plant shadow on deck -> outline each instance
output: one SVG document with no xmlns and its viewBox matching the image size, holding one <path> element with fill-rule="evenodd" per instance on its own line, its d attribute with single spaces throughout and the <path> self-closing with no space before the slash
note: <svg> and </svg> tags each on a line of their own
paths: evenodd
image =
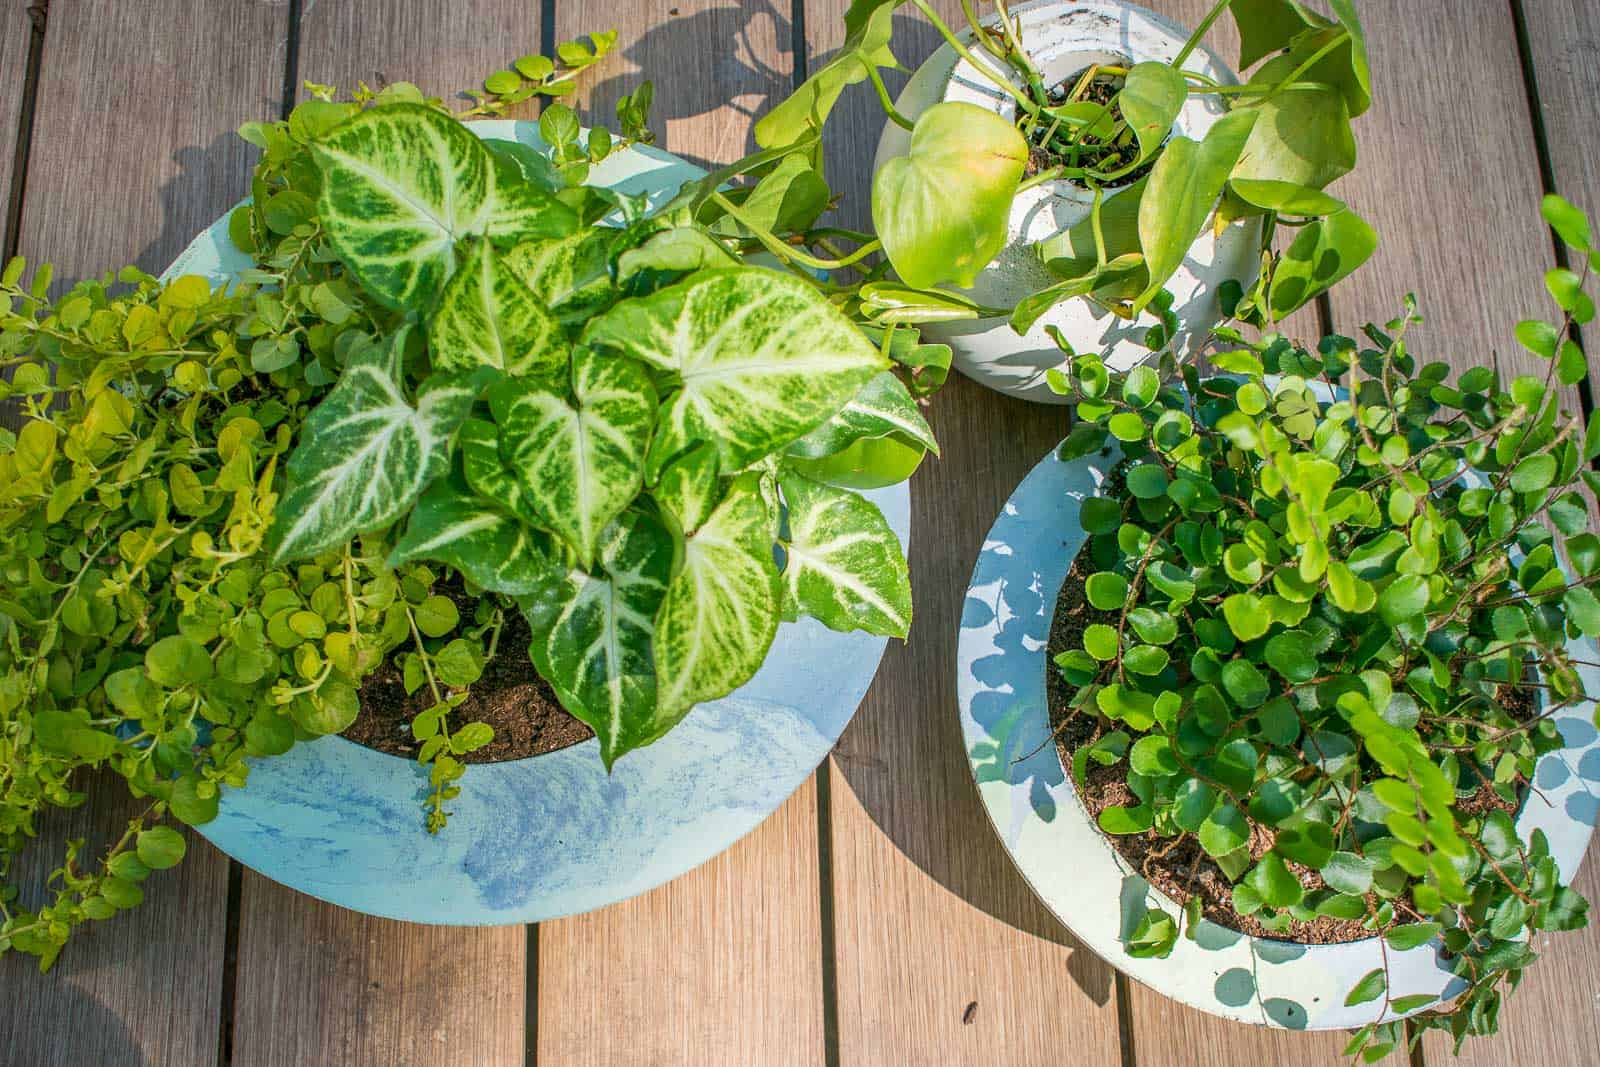
<svg viewBox="0 0 1600 1067">
<path fill-rule="evenodd" d="M 1077 985 L 1099 1005 L 1110 999 L 1112 969 L 1078 942 L 1034 896 L 1003 847 L 981 806 L 962 740 L 955 691 L 957 639 L 971 570 L 989 525 L 1018 481 L 1065 434 L 1064 410 L 1005 398 L 954 375 L 928 414 L 943 448 L 943 459 L 929 458 L 912 483 L 913 533 L 910 553 L 916 616 L 908 643 L 891 643 L 874 686 L 834 752 L 834 762 L 851 793 L 899 851 L 944 888 L 1013 928 L 1072 950 L 1065 963 Z M 840 852 L 841 822 L 834 818 L 835 856 Z"/>
<path fill-rule="evenodd" d="M 593 82 L 579 113 L 585 125 L 616 127 L 616 101 L 648 79 L 655 81 L 655 98 L 649 119 L 659 147 L 709 170 L 755 149 L 750 130 L 756 119 L 789 95 L 794 87 L 794 70 L 774 68 L 768 57 L 788 60 L 793 33 L 788 3 L 775 0 L 748 0 L 669 18 L 622 45 L 620 54 L 634 70 Z M 692 124 L 703 135 L 690 145 L 675 143 L 672 124 L 725 111 L 716 139 L 727 143 L 712 145 L 703 133 L 711 126 L 704 121 Z M 615 52 L 598 70 L 609 72 L 619 66 Z"/>
</svg>

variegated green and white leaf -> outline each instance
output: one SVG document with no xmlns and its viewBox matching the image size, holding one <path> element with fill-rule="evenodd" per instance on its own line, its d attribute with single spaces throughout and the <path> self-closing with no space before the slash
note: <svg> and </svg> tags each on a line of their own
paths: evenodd
<svg viewBox="0 0 1600 1067">
<path fill-rule="evenodd" d="M 448 470 L 452 437 L 467 415 L 480 387 L 473 379 L 442 375 L 429 379 L 419 390 L 415 407 L 405 399 L 396 376 L 396 366 L 410 328 L 404 328 L 385 346 L 369 349 L 350 364 L 322 403 L 308 416 L 287 467 L 287 489 L 278 504 L 269 540 L 274 566 L 287 560 L 309 557 L 338 546 L 358 534 L 383 529 L 404 515 L 428 484 Z"/>
<path fill-rule="evenodd" d="M 872 379 L 843 407 L 827 421 L 789 447 L 788 454 L 805 459 L 816 459 L 836 454 L 858 441 L 894 436 L 938 455 L 938 445 L 916 402 L 894 372 L 885 371 Z"/>
<path fill-rule="evenodd" d="M 602 758 L 608 769 L 620 755 L 657 739 L 677 720 L 663 721 L 657 717 L 656 674 L 652 650 L 654 620 L 669 581 L 675 553 L 674 539 L 658 518 L 638 508 L 628 510 L 607 528 L 601 541 L 596 575 L 575 569 L 521 604 L 535 636 L 529 652 L 540 675 L 551 683 L 567 710 L 594 729 L 599 740 Z"/>
<path fill-rule="evenodd" d="M 434 367 L 444 370 L 471 371 L 482 365 L 492 367 L 514 376 L 565 379 L 570 350 L 561 327 L 488 241 L 481 238 L 471 244 L 460 267 L 446 285 L 427 329 Z"/>
<path fill-rule="evenodd" d="M 697 441 L 716 442 L 724 470 L 737 470 L 803 436 L 843 407 L 870 380 L 889 364 L 848 319 L 804 281 L 759 267 L 708 270 L 652 295 L 622 303 L 591 322 L 584 335 L 588 343 L 626 353 L 675 376 L 679 388 L 668 398 L 651 456 L 653 471 Z"/>
<path fill-rule="evenodd" d="M 388 559 L 391 567 L 415 560 L 439 561 L 456 569 L 470 581 L 491 592 L 514 596 L 531 595 L 560 578 L 566 566 L 551 536 L 531 528 L 474 493 L 459 473 L 435 481 L 423 494 L 411 516 L 405 534 Z"/>
<path fill-rule="evenodd" d="M 373 298 L 394 309 L 418 309 L 430 304 L 456 267 L 456 243 L 471 236 L 489 235 L 502 239 L 567 235 L 577 227 L 573 211 L 530 183 L 499 182 L 490 152 L 459 121 L 432 108 L 410 103 L 372 107 L 331 131 L 311 148 L 322 178 L 319 212 L 333 248 Z"/>
<path fill-rule="evenodd" d="M 836 631 L 862 630 L 884 636 L 906 637 L 911 623 L 912 605 L 909 573 L 902 546 L 878 507 L 852 491 L 826 486 L 791 473 L 780 481 L 788 511 L 789 538 L 783 543 L 787 558 L 784 570 L 784 616 L 790 620 L 807 613 Z"/>
<path fill-rule="evenodd" d="M 781 579 L 773 553 L 774 511 L 760 488 L 760 476 L 751 472 L 737 477 L 715 512 L 685 544 L 681 567 L 669 586 L 656 618 L 655 651 L 658 684 L 657 718 L 666 725 L 677 722 L 694 704 L 726 695 L 750 679 L 761 666 L 778 628 L 781 598 Z"/>
<path fill-rule="evenodd" d="M 559 321 L 569 325 L 583 322 L 615 300 L 615 291 L 609 271 L 609 254 L 615 231 L 594 226 L 563 238 L 525 241 L 507 253 L 507 264 L 545 304 Z"/>
<path fill-rule="evenodd" d="M 566 396 L 531 382 L 509 379 L 490 390 L 490 406 L 500 430 L 500 455 L 521 483 L 526 499 L 545 524 L 572 545 L 585 568 L 594 560 L 602 530 L 634 500 L 642 484 L 642 469 L 656 411 L 656 395 L 645 368 L 635 361 L 579 349 L 572 362 L 573 405 Z"/>
<path fill-rule="evenodd" d="M 695 447 L 664 468 L 651 494 L 658 504 L 672 515 L 684 533 L 691 533 L 698 529 L 721 501 L 723 487 L 716 448 L 707 443 Z"/>
<path fill-rule="evenodd" d="M 542 521 L 518 478 L 500 455 L 500 428 L 484 419 L 468 418 L 458 431 L 458 444 L 462 454 L 465 478 L 471 489 L 481 496 L 500 503 L 510 513 L 526 522 L 537 524 Z"/>
</svg>

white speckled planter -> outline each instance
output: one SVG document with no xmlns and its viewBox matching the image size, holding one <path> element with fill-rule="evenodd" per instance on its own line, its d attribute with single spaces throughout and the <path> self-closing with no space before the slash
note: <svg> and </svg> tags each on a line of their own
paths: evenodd
<svg viewBox="0 0 1600 1067">
<path fill-rule="evenodd" d="M 1151 354 L 1138 341 L 1158 320 L 1147 312 L 1131 323 L 1082 298 L 1059 303 L 1020 338 L 1003 318 L 924 326 L 926 335 L 952 345 L 958 370 L 993 389 L 1039 402 L 1064 403 L 1045 383 L 1045 371 L 1061 364 L 1063 357 L 1045 327 L 1057 326 L 1078 352 L 1100 353 L 1112 368 L 1124 371 Z M 1145 9 L 1115 0 L 1039 0 L 1013 8 L 1026 49 L 1050 85 L 1096 62 L 1171 61 L 1188 38 L 1188 31 Z M 1089 215 L 1092 196 L 1068 181 L 1055 181 L 1021 192 L 1013 203 L 1007 245 L 966 293 L 984 305 L 1006 308 L 1059 280 L 1047 271 L 1034 251 L 1035 244 L 1065 231 Z M 1177 350 L 1183 355 L 1192 341 L 1204 336 L 1220 317 L 1216 289 L 1221 282 L 1235 278 L 1248 288 L 1258 271 L 1259 219 L 1228 226 L 1219 240 L 1208 225 L 1169 284 L 1180 323 Z M 938 101 L 965 101 L 1014 119 L 1016 102 L 946 43 L 916 71 L 896 103 L 899 111 L 912 120 Z M 1174 133 L 1200 140 L 1224 111 L 1213 97 L 1193 95 L 1174 124 Z M 1183 65 L 1225 84 L 1237 84 L 1237 77 L 1218 56 L 1202 44 Z M 909 152 L 910 134 L 894 123 L 885 123 L 874 167 Z M 1020 87 L 1016 74 L 983 53 L 973 53 Z"/>
<path fill-rule="evenodd" d="M 223 851 L 276 881 L 330 902 L 377 916 L 449 924 L 521 924 L 590 910 L 655 887 L 713 857 L 756 826 L 805 780 L 829 751 L 866 692 L 887 643 L 884 638 L 834 632 L 811 620 L 782 625 L 765 665 L 749 683 L 729 697 L 698 706 L 663 740 L 621 758 L 608 776 L 595 740 L 525 760 L 469 766 L 448 827 L 435 837 L 424 831 L 421 802 L 427 791 L 425 772 L 410 760 L 384 754 L 335 736 L 299 745 L 284 756 L 254 761 L 247 788 L 225 792 L 219 817 L 200 831 Z M 705 172 L 667 153 L 646 147 L 620 152 L 595 168 L 592 181 L 660 203 Z M 200 235 L 166 272 L 229 280 L 252 262 L 228 241 L 225 218 Z M 880 506 L 904 546 L 909 543 L 909 491 L 904 484 L 865 494 Z M 473 124 L 478 135 L 542 145 L 533 123 L 498 121 Z"/>
<path fill-rule="evenodd" d="M 1377 939 L 1323 947 L 1250 937 L 1204 920 L 1194 941 L 1181 937 L 1168 959 L 1137 959 L 1124 951 L 1124 940 L 1145 908 L 1161 907 L 1176 916 L 1182 910 L 1128 866 L 1088 816 L 1052 743 L 1046 692 L 1047 649 L 1056 600 L 1069 568 L 1085 540 L 1078 519 L 1082 501 L 1094 495 L 1119 457 L 1091 457 L 1063 463 L 1052 453 L 1017 487 L 984 542 L 966 598 L 959 637 L 957 686 L 964 743 L 984 805 L 1004 845 L 1038 896 L 1073 933 L 1118 969 L 1176 1000 L 1227 1018 L 1285 1029 L 1356 1028 L 1374 1020 L 1381 1003 L 1345 1008 L 1345 997 L 1361 976 L 1384 963 Z M 1544 830 L 1564 880 L 1575 876 L 1600 812 L 1600 736 L 1593 726 L 1594 705 L 1586 703 L 1556 719 L 1568 747 L 1542 757 L 1535 772 L 1539 795 L 1529 798 L 1516 823 L 1525 841 L 1536 828 Z M 1427 993 L 1448 1000 L 1464 988 L 1438 958 L 1436 944 L 1389 954 L 1393 996 Z M 1586 691 L 1600 693 L 1600 670 L 1581 667 Z M 1593 643 L 1574 642 L 1576 658 L 1596 661 Z"/>
</svg>

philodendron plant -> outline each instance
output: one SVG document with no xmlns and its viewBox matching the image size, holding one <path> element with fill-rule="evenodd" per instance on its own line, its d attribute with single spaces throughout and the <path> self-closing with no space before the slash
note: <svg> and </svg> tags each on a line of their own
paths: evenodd
<svg viewBox="0 0 1600 1067">
<path fill-rule="evenodd" d="M 1579 274 L 1557 268 L 1545 280 L 1563 318 L 1519 324 L 1517 339 L 1549 365 L 1542 374 L 1511 377 L 1480 367 L 1453 378 L 1445 363 L 1420 363 L 1403 337 L 1414 316 L 1366 332 L 1371 346 L 1332 336 L 1311 352 L 1274 335 L 1213 357 L 1223 377 L 1204 379 L 1185 366 L 1180 387 L 1146 367 L 1112 376 L 1091 356 L 1077 357 L 1056 379 L 1082 420 L 1063 447 L 1068 457 L 1120 445 L 1127 496 L 1085 500 L 1089 605 L 1108 614 L 1055 660 L 1075 691 L 1071 715 L 1092 717 L 1095 733 L 1073 753 L 1072 772 L 1080 783 L 1091 764 L 1122 768 L 1135 802 L 1104 809 L 1098 823 L 1108 835 L 1145 835 L 1169 847 L 1190 836 L 1233 883 L 1232 909 L 1291 939 L 1297 924 L 1327 917 L 1358 922 L 1392 949 L 1413 949 L 1437 937 L 1466 991 L 1448 1005 L 1390 989 L 1387 966 L 1360 978 L 1346 1003 L 1377 1001 L 1393 1016 L 1416 1012 L 1417 1030 L 1446 1029 L 1457 1039 L 1495 1032 L 1500 1004 L 1536 957 L 1529 934 L 1585 926 L 1588 903 L 1562 880 L 1542 831 L 1520 839 L 1514 819 L 1534 785 L 1536 760 L 1563 745 L 1554 717 L 1587 699 L 1568 640 L 1600 635 L 1600 552 L 1584 490 L 1599 490 L 1600 424 L 1565 410 L 1564 391 L 1585 379 L 1586 362 L 1571 333 L 1595 315 Z M 1166 956 L 1184 926 L 1193 937 L 1201 908 L 1196 894 L 1181 918 L 1152 911 L 1130 942 L 1137 955 Z M 1544 212 L 1576 256 L 1600 267 L 1586 220 L 1554 196 Z M 1405 1040 L 1402 1022 L 1367 1025 L 1348 1047 L 1375 1062 Z"/>
<path fill-rule="evenodd" d="M 52 296 L 50 269 L 12 261 L 0 275 L 0 394 L 23 415 L 20 430 L 0 429 L 0 950 L 26 951 L 49 967 L 78 926 L 138 905 L 150 872 L 180 862 L 186 841 L 169 823 L 203 824 L 216 816 L 222 789 L 246 786 L 251 761 L 353 725 L 364 679 L 386 661 L 433 700 L 410 724 L 428 773 L 426 827 L 442 830 L 468 754 L 494 738 L 488 723 L 450 721 L 495 655 L 525 655 L 501 639 L 514 612 L 532 621 L 534 665 L 601 738 L 606 764 L 666 731 L 692 704 L 732 690 L 759 667 L 780 619 L 810 614 L 831 627 L 905 636 L 912 614 L 904 558 L 881 513 L 857 491 L 903 480 L 934 444 L 916 401 L 941 382 L 950 356 L 904 327 L 861 331 L 830 302 L 803 245 L 826 238 L 807 231 L 830 197 L 810 173 L 747 160 L 760 183 L 728 188 L 718 177 L 646 219 L 643 201 L 581 184 L 621 148 L 648 140 L 649 83 L 618 103 L 619 135 L 581 130 L 573 109 L 551 102 L 538 123 L 545 145 L 478 139 L 460 121 L 565 90 L 615 39 L 603 33 L 490 76 L 472 108 L 458 114 L 404 82 L 342 100 L 321 85 L 282 122 L 245 124 L 240 135 L 262 151 L 246 202 L 229 215 L 228 237 L 254 264 L 221 286 L 194 275 L 161 280 L 130 268 Z M 110 768 L 143 803 L 93 863 L 70 841 L 43 903 L 24 902 L 11 877 L 45 809 L 83 804 L 85 768 Z M 783 272 L 744 264 L 767 243 L 779 250 Z"/>
<path fill-rule="evenodd" d="M 834 477 L 825 459 L 862 440 L 897 435 L 929 449 L 933 441 L 912 397 L 891 371 L 891 360 L 802 276 L 745 264 L 684 213 L 643 217 L 639 204 L 586 189 L 557 190 L 527 178 L 456 121 L 415 104 L 367 109 L 312 147 L 321 176 L 320 221 L 337 256 L 367 295 L 398 316 L 392 333 L 353 356 L 333 390 L 309 417 L 293 455 L 270 537 L 273 562 L 322 558 L 358 536 L 399 529 L 390 562 L 433 561 L 460 571 L 477 589 L 518 599 L 535 632 L 532 659 L 569 711 L 595 729 L 606 764 L 666 733 L 694 704 L 730 693 L 760 668 L 781 619 L 810 615 L 832 628 L 904 636 L 912 618 L 908 575 L 900 544 L 876 506 Z M 625 225 L 598 222 L 616 211 Z"/>
<path fill-rule="evenodd" d="M 1065 82 L 1047 85 L 1006 2 L 995 0 L 993 18 L 982 20 L 975 4 L 962 0 L 968 28 L 957 34 L 926 0 L 854 0 L 845 16 L 847 42 L 796 93 L 758 123 L 755 137 L 768 149 L 804 142 L 823 128 L 843 89 L 869 79 L 889 119 L 910 131 L 910 152 L 885 164 L 873 179 L 872 214 L 879 241 L 898 278 L 871 283 L 861 290 L 863 305 L 878 321 L 937 321 L 1007 314 L 1020 334 L 1061 300 L 1084 296 L 1129 319 L 1154 304 L 1201 231 L 1251 217 L 1262 219 L 1260 277 L 1238 302 L 1235 317 L 1260 324 L 1281 320 L 1358 267 L 1376 248 L 1374 229 L 1324 188 L 1356 163 L 1351 121 L 1371 104 L 1365 39 L 1352 0 L 1330 0 L 1331 18 L 1296 0 L 1219 0 L 1172 61 L 1092 65 Z M 1092 209 L 1082 223 L 1034 247 L 1058 282 L 1008 308 L 984 308 L 941 286 L 967 287 L 1005 245 L 1012 202 L 1019 190 L 1050 181 L 1070 181 L 1093 193 Z M 1015 121 L 962 102 L 937 103 L 912 121 L 895 110 L 880 71 L 899 67 L 891 50 L 892 18 L 902 7 L 920 11 L 950 47 L 1013 101 Z M 1225 9 L 1233 15 L 1241 40 L 1240 67 L 1253 68 L 1245 85 L 1223 85 L 1183 65 Z M 1199 142 L 1172 132 L 1184 103 L 1196 95 L 1211 98 L 1227 111 Z M 1286 247 L 1278 247 L 1279 230 L 1294 234 Z"/>
</svg>

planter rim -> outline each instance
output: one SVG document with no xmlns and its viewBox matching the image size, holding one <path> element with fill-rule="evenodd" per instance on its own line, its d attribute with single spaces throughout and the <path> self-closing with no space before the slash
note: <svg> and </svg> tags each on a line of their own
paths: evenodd
<svg viewBox="0 0 1600 1067">
<path fill-rule="evenodd" d="M 468 766 L 447 827 L 436 836 L 425 832 L 421 802 L 427 791 L 427 773 L 412 760 L 368 749 L 336 735 L 298 744 L 284 755 L 253 761 L 246 787 L 224 791 L 218 818 L 198 829 L 218 848 L 263 875 L 319 899 L 379 917 L 457 925 L 525 924 L 586 911 L 647 891 L 710 859 L 755 827 L 799 787 L 827 754 L 866 693 L 888 641 L 862 633 L 840 634 L 806 619 L 783 624 L 756 677 L 729 697 L 699 705 L 665 738 L 621 758 L 609 776 L 602 767 L 597 739 L 522 760 Z M 660 149 L 634 145 L 595 166 L 590 183 L 645 197 L 653 210 L 705 171 Z M 216 284 L 231 281 L 253 261 L 228 240 L 226 215 L 194 239 L 162 277 L 199 273 Z M 903 484 L 863 493 L 881 508 L 904 548 L 910 545 L 909 489 Z M 492 120 L 469 124 L 477 135 L 544 147 L 532 121 Z"/>
<path fill-rule="evenodd" d="M 1053 449 L 1016 488 L 983 543 L 966 597 L 958 642 L 957 692 L 965 750 L 986 811 L 1009 854 L 1035 893 L 1070 930 L 1118 970 L 1191 1007 L 1239 1021 L 1286 1029 L 1349 1029 L 1377 1020 L 1382 1003 L 1344 1007 L 1344 998 L 1362 975 L 1384 964 L 1378 937 L 1336 945 L 1310 945 L 1245 935 L 1203 919 L 1195 941 L 1181 936 L 1168 959 L 1137 959 L 1123 945 L 1143 908 L 1161 907 L 1173 915 L 1182 910 L 1133 871 L 1089 817 L 1052 740 L 1045 684 L 1054 607 L 1070 565 L 1087 539 L 1078 522 L 1079 510 L 1121 458 L 1117 452 L 1062 462 Z M 1556 720 L 1567 746 L 1539 759 L 1534 780 L 1544 800 L 1525 803 L 1516 825 L 1524 841 L 1538 828 L 1545 832 L 1564 881 L 1574 879 L 1600 812 L 1600 736 L 1593 725 L 1593 701 L 1569 709 Z M 1437 940 L 1410 951 L 1388 950 L 1392 995 L 1431 994 L 1446 1002 L 1466 988 L 1448 969 Z M 1578 667 L 1587 692 L 1600 694 L 1600 669 Z M 1596 660 L 1593 641 L 1570 641 L 1576 659 Z"/>
</svg>

